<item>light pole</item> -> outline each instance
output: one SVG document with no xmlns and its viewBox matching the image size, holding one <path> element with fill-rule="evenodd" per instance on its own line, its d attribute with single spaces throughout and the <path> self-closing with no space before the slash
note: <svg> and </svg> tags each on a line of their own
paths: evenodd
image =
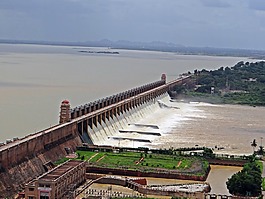
<svg viewBox="0 0 265 199">
<path fill-rule="evenodd" d="M 261 155 L 263 155 L 263 148 L 262 143 L 263 137 L 260 137 L 261 141 L 261 147 L 260 145 Z"/>
</svg>

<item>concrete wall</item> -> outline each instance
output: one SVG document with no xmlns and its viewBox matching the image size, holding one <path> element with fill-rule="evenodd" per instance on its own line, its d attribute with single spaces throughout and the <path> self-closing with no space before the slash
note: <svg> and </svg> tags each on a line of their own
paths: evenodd
<svg viewBox="0 0 265 199">
<path fill-rule="evenodd" d="M 224 159 L 207 159 L 208 162 L 213 165 L 218 165 L 233 166 L 245 166 L 243 165 L 249 161 L 246 160 L 240 160 L 226 159 L 228 160 Z"/>
<path fill-rule="evenodd" d="M 200 181 L 204 181 L 207 179 L 208 173 L 207 173 L 203 176 L 188 175 L 188 174 L 168 172 L 145 172 L 137 171 L 122 169 L 101 168 L 98 167 L 88 166 L 87 169 L 87 173 L 109 174 L 118 175 L 132 176 L 143 177 L 152 177 L 161 178 L 178 179 L 189 180 Z"/>
<path fill-rule="evenodd" d="M 163 85 L 165 85 L 165 81 L 164 80 L 160 80 L 152 83 L 128 90 L 124 92 L 101 99 L 73 108 L 71 112 L 71 118 L 74 119 L 92 112 L 109 106 L 130 98 L 151 90 Z M 162 89 L 157 91 L 152 95 L 150 94 L 147 95 L 142 98 L 138 99 L 141 101 L 134 102 L 133 106 L 134 105 L 138 104 L 145 101 L 145 100 L 154 98 L 155 96 L 153 95 L 158 94 L 157 95 L 167 92 L 167 88 L 165 88 L 162 92 Z M 126 104 L 126 106 L 124 106 L 120 107 L 120 110 L 127 109 L 131 106 L 133 105 L 131 104 Z"/>
<path fill-rule="evenodd" d="M 78 135 L 75 124 L 64 124 L 66 125 L 57 126 L 40 132 L 35 134 L 32 134 L 23 138 L 13 142 L 0 147 L 0 162 L 2 169 L 8 169 L 13 167 L 23 162 L 49 150 L 77 137 Z"/>
<path fill-rule="evenodd" d="M 56 128 L 44 131 L 41 133 L 30 135 L 25 138 L 9 144 L 11 146 L 6 145 L 2 149 L 0 153 L 0 159 L 2 167 L 2 171 L 0 173 L 0 198 L 16 193 L 18 190 L 23 189 L 23 185 L 27 182 L 47 171 L 51 165 L 50 163 L 55 161 L 67 155 L 66 147 L 70 151 L 75 151 L 77 146 L 81 144 L 81 141 L 77 132 L 76 131 L 76 125 L 67 125 L 61 128 Z M 33 135 L 38 135 L 36 137 Z M 9 190 L 7 193 L 7 189 Z"/>
</svg>

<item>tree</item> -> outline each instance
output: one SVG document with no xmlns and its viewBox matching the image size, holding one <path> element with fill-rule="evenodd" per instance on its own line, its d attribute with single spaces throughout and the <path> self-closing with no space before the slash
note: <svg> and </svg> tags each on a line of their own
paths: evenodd
<svg viewBox="0 0 265 199">
<path fill-rule="evenodd" d="M 205 158 L 214 158 L 215 156 L 213 153 L 212 149 L 208 148 L 204 148 L 203 155 Z"/>
<path fill-rule="evenodd" d="M 261 193 L 261 184 L 262 182 L 261 171 L 259 167 L 255 161 L 252 161 L 244 165 L 243 170 L 235 174 L 230 178 L 228 180 L 226 183 L 230 194 L 236 195 L 239 196 L 259 196 Z"/>
<path fill-rule="evenodd" d="M 174 88 L 175 94 L 180 94 L 191 95 L 192 98 L 195 93 L 195 96 L 202 96 L 201 100 L 208 97 L 211 87 L 215 87 L 215 91 L 220 91 L 224 94 L 229 91 L 238 90 L 238 92 L 230 92 L 229 95 L 219 95 L 219 101 L 224 103 L 245 104 L 263 106 L 265 105 L 265 62 L 261 61 L 262 62 L 248 63 L 250 62 L 245 63 L 242 61 L 231 67 L 221 67 L 216 70 L 212 70 L 208 71 L 204 69 L 200 71 L 194 69 L 194 78 L 192 82 L 186 84 L 184 88 L 180 86 Z M 192 92 L 185 92 L 190 91 Z"/>
</svg>

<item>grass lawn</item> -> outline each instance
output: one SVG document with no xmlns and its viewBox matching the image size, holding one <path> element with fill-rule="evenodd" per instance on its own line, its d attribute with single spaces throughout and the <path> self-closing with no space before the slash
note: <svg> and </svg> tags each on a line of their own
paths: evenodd
<svg viewBox="0 0 265 199">
<path fill-rule="evenodd" d="M 90 160 L 90 162 L 99 166 L 107 165 L 108 167 L 112 167 L 116 168 L 118 166 L 128 167 L 132 168 L 147 167 L 151 167 L 167 169 L 177 169 L 182 170 L 188 168 L 190 168 L 194 159 L 190 158 L 176 157 L 178 158 L 168 155 L 149 154 L 135 153 L 128 152 L 125 152 L 121 153 L 117 153 L 119 154 L 111 153 L 100 153 Z"/>
<path fill-rule="evenodd" d="M 81 151 L 77 151 L 78 157 L 77 159 L 82 160 L 89 161 L 90 164 L 101 167 L 116 168 L 123 168 L 133 170 L 148 171 L 169 170 L 177 172 L 184 172 L 193 173 L 192 170 L 196 170 L 197 175 L 204 175 L 205 171 L 208 167 L 208 162 L 198 157 L 187 157 L 176 155 L 152 154 L 148 154 L 137 152 L 122 152 L 118 153 L 108 152 L 101 152 Z M 64 158 L 56 162 L 57 165 L 69 159 Z"/>
</svg>

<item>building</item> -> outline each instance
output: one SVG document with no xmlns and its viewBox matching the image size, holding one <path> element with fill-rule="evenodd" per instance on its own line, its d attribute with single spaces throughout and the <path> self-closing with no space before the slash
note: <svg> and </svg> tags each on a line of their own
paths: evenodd
<svg viewBox="0 0 265 199">
<path fill-rule="evenodd" d="M 25 199 L 57 199 L 74 198 L 74 189 L 76 188 L 85 181 L 86 166 L 86 162 L 82 161 L 73 160 L 69 160 L 62 164 L 47 172 L 25 185 Z"/>
</svg>

